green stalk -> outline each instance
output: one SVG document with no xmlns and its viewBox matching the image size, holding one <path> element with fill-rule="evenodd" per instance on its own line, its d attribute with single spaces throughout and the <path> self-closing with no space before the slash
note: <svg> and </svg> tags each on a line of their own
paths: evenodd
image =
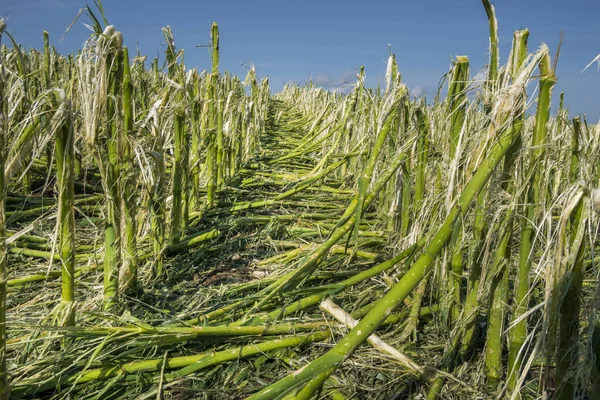
<svg viewBox="0 0 600 400">
<path fill-rule="evenodd" d="M 429 135 L 429 124 L 423 109 L 418 106 L 415 112 L 417 118 L 419 133 L 416 150 L 417 156 L 417 164 L 415 168 L 415 188 L 414 203 L 416 212 L 419 212 L 421 203 L 424 197 L 425 189 L 425 175 L 430 144 Z"/>
<path fill-rule="evenodd" d="M 456 179 L 460 179 L 462 170 L 460 159 L 460 154 L 457 154 L 458 146 L 465 121 L 467 101 L 466 90 L 469 79 L 469 59 L 465 56 L 458 56 L 452 71 L 452 76 L 448 94 L 450 113 L 451 134 L 450 138 L 449 155 L 451 161 L 456 163 L 457 167 Z M 463 272 L 463 260 L 462 229 L 461 219 L 459 217 L 454 225 L 449 248 L 451 252 L 450 267 L 450 278 L 448 282 L 449 297 L 451 301 L 449 312 L 451 321 L 456 321 L 460 312 L 461 296 L 460 290 Z M 461 184 L 457 180 L 456 187 L 460 188 Z"/>
<path fill-rule="evenodd" d="M 489 385 L 494 388 L 503 376 L 502 355 L 504 344 L 504 324 L 506 316 L 506 305 L 508 298 L 509 267 L 513 229 L 512 216 L 512 209 L 510 209 L 501 225 L 500 241 L 495 253 L 492 263 L 492 274 L 490 308 L 488 319 L 488 327 L 486 341 L 486 373 Z M 510 74 L 514 80 L 517 76 L 527 53 L 527 43 L 529 32 L 525 30 L 514 32 L 511 66 Z M 511 172 L 520 149 L 521 141 L 516 140 L 505 157 L 500 186 L 502 190 L 514 195 L 515 189 L 511 181 Z M 521 97 L 517 102 L 516 115 L 512 128 L 519 133 L 523 131 L 525 100 L 526 91 L 522 91 Z"/>
<path fill-rule="evenodd" d="M 118 376 L 131 375 L 133 379 L 139 379 L 139 373 L 174 369 L 178 370 L 165 376 L 167 382 L 189 375 L 200 370 L 226 362 L 242 359 L 278 349 L 295 347 L 314 342 L 324 341 L 330 337 L 330 331 L 326 330 L 307 335 L 303 335 L 254 344 L 250 344 L 240 347 L 214 352 L 203 353 L 194 355 L 166 358 L 162 358 L 134 361 L 124 364 L 93 369 L 67 376 L 58 377 L 43 383 L 33 382 L 21 385 L 14 389 L 14 394 L 23 397 L 37 394 L 54 389 L 59 386 L 66 387 L 76 384 L 83 384 L 94 381 L 107 379 Z"/>
<path fill-rule="evenodd" d="M 226 167 L 226 163 L 224 157 L 224 146 L 223 139 L 224 141 L 223 122 L 223 114 L 224 100 L 220 98 L 217 102 L 217 124 L 216 147 L 216 154 L 217 176 L 217 190 L 223 188 Z"/>
<path fill-rule="evenodd" d="M 261 307 L 265 304 L 275 295 L 286 289 L 295 288 L 303 278 L 304 276 L 309 275 L 317 268 L 320 262 L 332 246 L 342 239 L 355 225 L 355 213 L 358 206 L 359 199 L 355 197 L 347 208 L 338 225 L 326 241 L 304 257 L 297 268 L 293 271 L 287 274 L 265 289 L 266 296 L 258 303 L 257 308 Z M 372 191 L 365 197 L 363 206 L 366 209 L 375 198 L 378 193 L 395 172 L 405 158 L 404 154 L 400 153 L 391 161 L 389 170 L 380 177 L 373 187 Z"/>
<path fill-rule="evenodd" d="M 197 71 L 193 70 L 193 91 L 192 112 L 190 165 L 191 169 L 191 192 L 190 209 L 195 210 L 200 206 L 200 166 L 201 140 L 201 116 L 202 104 L 199 100 L 200 90 L 200 80 Z"/>
<path fill-rule="evenodd" d="M 556 357 L 556 368 L 557 390 L 554 397 L 559 400 L 566 400 L 575 398 L 576 386 L 576 371 L 579 366 L 579 356 L 578 347 L 580 343 L 580 315 L 582 300 L 582 284 L 584 276 L 584 254 L 585 246 L 583 242 L 577 243 L 577 234 L 582 228 L 585 232 L 587 220 L 582 217 L 584 209 L 587 205 L 582 197 L 570 216 L 570 227 L 571 233 L 570 252 L 576 254 L 573 270 L 566 273 L 561 283 L 566 287 L 566 292 L 560 301 L 560 314 L 559 339 Z M 573 121 L 573 136 L 572 140 L 570 174 L 571 180 L 576 180 L 579 175 L 579 140 L 581 132 L 581 124 L 578 116 Z"/>
<path fill-rule="evenodd" d="M 129 60 L 128 48 L 124 46 L 123 51 L 124 68 L 123 71 L 123 107 L 124 129 L 123 142 L 122 186 L 121 188 L 122 194 L 124 221 L 124 233 L 125 243 L 123 247 L 123 272 L 120 277 L 119 287 L 121 291 L 127 291 L 128 289 L 137 287 L 137 230 L 136 183 L 135 174 L 133 168 L 132 151 L 132 147 L 129 139 L 133 138 L 133 90 Z"/>
<path fill-rule="evenodd" d="M 44 71 L 44 88 L 48 91 L 51 87 L 52 81 L 51 66 L 50 57 L 51 53 L 49 39 L 49 34 L 47 31 L 43 31 L 44 49 L 43 63 Z M 49 143 L 46 148 L 46 171 L 51 171 L 52 167 L 52 147 Z M 54 99 L 51 99 L 51 102 L 54 102 Z"/>
<path fill-rule="evenodd" d="M 384 116 L 381 127 L 379 131 L 365 167 L 361 175 L 358 180 L 358 188 L 356 197 L 357 203 L 354 220 L 355 220 L 354 233 L 357 234 L 362 215 L 366 209 L 365 204 L 365 199 L 367 195 L 369 184 L 373 178 L 373 174 L 381 152 L 385 144 L 389 134 L 394 128 L 398 126 L 398 119 L 400 116 L 396 105 L 399 101 L 398 92 L 393 93 L 395 102 L 390 109 L 388 115 Z M 405 173 L 405 184 L 409 185 L 408 177 L 408 173 Z M 404 161 L 404 168 L 410 167 L 406 158 Z"/>
<path fill-rule="evenodd" d="M 522 220 L 521 239 L 519 255 L 519 264 L 516 279 L 514 301 L 516 305 L 512 317 L 513 327 L 510 333 L 508 367 L 509 374 L 507 384 L 510 391 L 516 390 L 517 381 L 521 370 L 521 366 L 524 354 L 521 354 L 527 335 L 527 317 L 523 315 L 528 309 L 530 285 L 529 278 L 534 250 L 533 246 L 534 234 L 534 227 L 538 220 L 536 209 L 545 197 L 543 190 L 545 186 L 541 181 L 542 164 L 548 129 L 547 125 L 549 120 L 551 95 L 556 79 L 554 73 L 551 69 L 551 59 L 545 46 L 543 56 L 539 64 L 541 74 L 535 123 L 530 152 L 532 173 L 526 194 L 524 216 Z"/>
<path fill-rule="evenodd" d="M 453 335 L 446 347 L 440 364 L 439 370 L 447 372 L 451 372 L 455 367 L 457 363 L 457 353 L 464 333 L 462 327 L 459 328 Z M 438 373 L 436 377 L 432 382 L 426 398 L 428 400 L 437 400 L 440 396 L 446 380 L 446 376 Z"/>
<path fill-rule="evenodd" d="M 55 143 L 58 194 L 58 215 L 57 219 L 58 227 L 59 252 L 61 263 L 62 277 L 62 293 L 61 297 L 63 309 L 66 313 L 63 320 L 66 326 L 75 326 L 75 314 L 73 306 L 75 295 L 75 284 L 74 280 L 75 266 L 75 245 L 74 190 L 74 130 L 72 124 L 71 110 L 67 108 L 67 103 L 65 99 L 61 107 L 68 115 L 65 125 L 57 132 Z"/>
<path fill-rule="evenodd" d="M 491 285 L 490 308 L 488 316 L 488 320 L 485 353 L 485 370 L 489 386 L 495 388 L 500 381 L 503 375 L 502 357 L 504 338 L 504 323 L 506 316 L 506 307 L 508 292 L 509 264 L 510 258 L 510 251 L 512 232 L 512 211 L 508 211 L 501 226 L 500 240 L 493 259 L 491 268 L 492 280 Z"/>
<path fill-rule="evenodd" d="M 212 56 L 212 71 L 210 76 L 209 91 L 210 102 L 209 107 L 209 131 L 207 135 L 207 154 L 206 159 L 208 179 L 207 188 L 207 206 L 212 207 L 214 203 L 215 186 L 217 183 L 217 170 L 218 166 L 215 165 L 217 157 L 216 152 L 216 141 L 218 118 L 218 85 L 219 73 L 218 69 L 219 65 L 219 33 L 217 24 L 213 23 L 211 30 Z"/>
<path fill-rule="evenodd" d="M 122 36 L 116 31 L 110 39 L 114 47 L 107 57 L 107 65 L 111 67 L 109 71 L 108 95 L 110 99 L 107 103 L 107 125 L 106 129 L 108 136 L 106 145 L 108 162 L 104 164 L 100 159 L 98 165 L 104 165 L 105 170 L 103 176 L 107 198 L 107 215 L 105 229 L 104 293 L 104 310 L 111 311 L 116 305 L 116 297 L 118 293 L 118 277 L 121 265 L 121 215 L 120 211 L 121 205 L 120 197 L 119 170 L 122 164 L 121 141 L 121 133 L 118 125 L 119 117 L 119 103 L 123 68 Z"/>
<path fill-rule="evenodd" d="M 165 211 L 165 191 L 166 181 L 164 152 L 163 148 L 164 144 L 164 138 L 162 132 L 158 130 L 159 122 L 159 113 L 154 114 L 154 120 L 152 126 L 153 135 L 156 139 L 153 146 L 155 180 L 150 191 L 151 226 L 152 230 L 154 263 L 153 269 L 154 275 L 157 279 L 162 279 L 164 272 L 164 256 L 166 244 Z M 166 95 L 163 99 L 162 106 L 166 104 L 168 98 Z"/>
<path fill-rule="evenodd" d="M 402 182 L 397 182 L 395 183 L 402 186 L 401 203 L 400 230 L 401 237 L 407 237 L 411 222 L 411 206 L 413 203 L 413 197 L 411 181 L 411 166 L 410 159 L 408 156 L 402 165 L 400 171 L 400 175 Z"/>
<path fill-rule="evenodd" d="M 571 146 L 570 174 L 570 178 L 571 182 L 576 182 L 578 177 L 579 172 L 580 150 L 580 145 L 579 145 L 581 134 L 581 122 L 580 117 L 576 117 L 572 119 L 573 129 L 573 134 Z"/>
<path fill-rule="evenodd" d="M 334 285 L 331 290 L 327 290 L 319 293 L 302 298 L 283 308 L 271 312 L 264 317 L 259 317 L 253 320 L 259 322 L 268 322 L 297 312 L 319 304 L 323 300 L 329 296 L 332 296 L 348 288 L 375 276 L 394 267 L 408 257 L 413 255 L 416 251 L 422 247 L 423 243 L 420 242 L 413 245 L 401 252 L 396 256 L 356 275 Z"/>
<path fill-rule="evenodd" d="M 282 379 L 248 398 L 254 400 L 265 399 L 272 399 L 293 388 L 304 384 L 314 377 L 340 365 L 344 359 L 356 350 L 385 319 L 408 295 L 431 270 L 434 262 L 450 239 L 452 228 L 457 217 L 468 210 L 472 201 L 485 184 L 516 138 L 515 132 L 511 128 L 499 137 L 462 191 L 457 204 L 449 213 L 444 223 L 439 229 L 424 252 L 406 274 L 389 291 L 357 325 L 329 351 L 302 369 Z"/>
<path fill-rule="evenodd" d="M 450 146 L 449 157 L 451 161 L 456 157 L 456 153 L 458 144 L 465 119 L 467 98 L 466 91 L 469 79 L 469 58 L 465 56 L 457 56 L 452 71 L 448 95 L 450 118 L 450 139 L 449 137 Z"/>
<path fill-rule="evenodd" d="M 7 306 L 6 301 L 7 278 L 8 278 L 6 269 L 7 265 L 6 238 L 6 226 L 5 207 L 6 195 L 5 176 L 4 172 L 5 166 L 5 148 L 6 134 L 8 131 L 8 103 L 5 92 L 5 70 L 4 59 L 0 64 L 0 400 L 8 400 L 10 396 L 10 389 L 8 381 L 8 373 L 6 355 L 7 336 L 6 333 L 6 310 Z M 3 33 L 6 27 L 4 19 L 0 17 L 0 47 Z"/>
<path fill-rule="evenodd" d="M 469 352 L 472 346 L 475 333 L 478 325 L 479 305 L 478 297 L 482 270 L 482 266 L 485 250 L 485 245 L 484 241 L 486 229 L 485 212 L 485 191 L 481 191 L 477 197 L 475 208 L 475 216 L 473 226 L 473 240 L 470 246 L 470 268 L 467 285 L 467 293 L 464 304 L 465 332 L 462 338 L 461 348 L 460 352 L 463 357 Z"/>
<path fill-rule="evenodd" d="M 185 78 L 177 60 L 177 54 L 173 36 L 170 27 L 165 27 L 163 32 L 168 44 L 166 54 L 169 78 L 174 81 L 179 83 L 183 86 L 177 93 L 175 99 L 176 103 L 176 109 L 174 117 L 174 134 L 173 151 L 174 155 L 172 169 L 173 179 L 170 239 L 171 243 L 178 242 L 182 232 L 182 227 L 184 224 L 184 191 L 187 185 L 187 160 L 188 149 L 187 136 L 185 130 L 185 115 L 183 109 L 184 96 L 183 92 L 185 85 Z"/>
<path fill-rule="evenodd" d="M 489 31 L 490 47 L 489 45 L 490 56 L 488 68 L 488 78 L 486 82 L 486 86 L 487 90 L 485 100 L 485 105 L 486 113 L 490 112 L 491 103 L 493 98 L 496 85 L 496 81 L 498 77 L 498 44 L 497 21 L 494 7 L 489 0 L 482 0 L 489 23 Z"/>
<path fill-rule="evenodd" d="M 173 175 L 172 196 L 173 198 L 171 214 L 171 221 L 170 242 L 175 243 L 179 241 L 182 231 L 182 221 L 183 203 L 182 205 L 183 181 L 185 178 L 183 175 L 183 147 L 185 143 L 184 123 L 184 119 L 183 115 L 176 115 L 174 123 L 174 148 L 173 171 Z"/>
</svg>

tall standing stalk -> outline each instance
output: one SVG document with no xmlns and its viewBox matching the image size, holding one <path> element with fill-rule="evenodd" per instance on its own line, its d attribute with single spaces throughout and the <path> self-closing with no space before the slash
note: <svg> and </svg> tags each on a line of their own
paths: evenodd
<svg viewBox="0 0 600 400">
<path fill-rule="evenodd" d="M 556 358 L 556 368 L 557 390 L 555 398 L 559 400 L 569 400 L 575 398 L 575 383 L 576 377 L 568 374 L 575 372 L 578 367 L 579 356 L 578 347 L 580 343 L 580 335 L 579 330 L 582 293 L 582 286 L 584 275 L 584 246 L 583 241 L 577 241 L 578 232 L 585 231 L 586 220 L 583 216 L 584 208 L 588 206 L 582 197 L 578 202 L 569 218 L 571 238 L 569 251 L 575 255 L 573 269 L 567 272 L 559 283 L 559 288 L 566 286 L 565 294 L 561 293 L 559 313 L 559 334 Z M 581 133 L 581 123 L 580 118 L 573 118 L 573 132 L 571 152 L 570 179 L 575 182 L 579 174 L 579 141 Z"/>
<path fill-rule="evenodd" d="M 6 226 L 5 205 L 6 197 L 5 176 L 4 172 L 5 168 L 5 150 L 6 132 L 8 132 L 8 104 L 5 94 L 6 87 L 5 86 L 4 59 L 0 64 L 0 400 L 8 400 L 10 396 L 10 388 L 8 382 L 8 374 L 6 358 L 7 353 L 6 348 L 7 341 L 6 330 L 6 293 L 7 283 L 6 259 L 7 255 L 6 246 Z M 0 16 L 0 47 L 3 33 L 6 27 L 4 20 Z M 4 55 L 0 51 L 0 56 Z"/>
<path fill-rule="evenodd" d="M 541 73 L 536 116 L 530 151 L 530 166 L 532 173 L 527 187 L 524 215 L 522 219 L 521 236 L 519 255 L 519 264 L 516 277 L 514 301 L 515 305 L 512 318 L 513 327 L 510 333 L 508 367 L 509 375 L 507 384 L 510 391 L 516 390 L 517 383 L 525 350 L 524 346 L 527 335 L 527 318 L 525 314 L 528 309 L 530 285 L 529 278 L 534 250 L 534 236 L 535 228 L 538 218 L 536 209 L 540 206 L 540 201 L 545 199 L 544 186 L 541 180 L 543 167 L 542 163 L 548 130 L 547 124 L 549 119 L 551 95 L 556 79 L 554 72 L 551 68 L 551 62 L 547 47 L 543 45 L 541 50 L 545 53 L 538 65 Z"/>
<path fill-rule="evenodd" d="M 128 48 L 124 46 L 123 51 L 123 135 L 122 139 L 123 157 L 123 162 L 121 172 L 121 190 L 123 206 L 122 211 L 124 215 L 124 235 L 125 243 L 122 248 L 123 254 L 123 262 L 119 285 L 121 291 L 125 291 L 129 289 L 137 286 L 137 228 L 136 185 L 135 175 L 133 170 L 132 147 L 130 141 L 133 137 L 133 87 L 131 79 L 131 69 L 130 69 Z"/>
<path fill-rule="evenodd" d="M 462 339 L 461 352 L 463 356 L 470 350 L 478 321 L 477 310 L 479 306 L 478 297 L 481 274 L 485 248 L 484 243 L 484 238 L 487 231 L 485 193 L 483 190 L 476 199 L 473 238 L 470 244 L 469 261 L 470 266 L 464 310 L 465 312 L 466 328 Z M 498 77 L 498 53 L 497 22 L 494 8 L 488 0 L 482 0 L 488 18 L 490 39 L 488 73 L 485 87 L 484 108 L 487 115 L 491 113 L 491 104 Z M 513 163 L 507 163 L 512 150 L 510 150 L 505 159 L 505 169 Z M 518 146 L 520 135 L 512 146 Z M 513 41 L 513 53 L 514 49 L 516 41 Z"/>
<path fill-rule="evenodd" d="M 208 207 L 212 207 L 214 203 L 215 187 L 217 185 L 218 165 L 216 165 L 217 153 L 216 144 L 218 132 L 217 133 L 218 115 L 218 102 L 219 62 L 219 32 L 217 23 L 213 23 L 211 30 L 211 37 L 212 51 L 211 55 L 212 63 L 212 71 L 210 76 L 209 91 L 210 104 L 209 109 L 209 123 L 207 137 L 207 154 L 206 159 L 208 179 L 207 188 L 207 203 Z"/>
<path fill-rule="evenodd" d="M 166 184 L 164 152 L 164 137 L 160 127 L 160 114 L 159 109 L 152 109 L 152 123 L 151 128 L 154 139 L 153 150 L 155 168 L 154 169 L 154 180 L 150 189 L 151 228 L 153 233 L 154 275 L 157 279 L 162 279 L 164 272 L 164 259 L 166 244 L 165 211 L 165 188 Z M 162 110 L 168 99 L 168 91 L 163 98 L 161 103 L 160 110 Z"/>
<path fill-rule="evenodd" d="M 123 70 L 123 61 L 122 36 L 120 32 L 115 32 L 105 39 L 109 41 L 109 47 L 106 61 L 108 77 L 108 98 L 106 112 L 107 119 L 106 132 L 106 138 L 107 164 L 102 160 L 98 160 L 98 164 L 104 167 L 103 178 L 107 199 L 107 211 L 105 229 L 104 291 L 104 311 L 112 311 L 116 305 L 116 297 L 118 293 L 119 273 L 122 260 L 121 247 L 121 205 L 120 196 L 119 171 L 122 163 L 121 132 L 119 125 L 120 119 L 120 93 Z M 110 26 L 105 29 L 105 34 L 113 32 L 114 28 Z"/>
<path fill-rule="evenodd" d="M 168 73 L 171 80 L 178 82 L 181 86 L 176 95 L 176 110 L 174 115 L 173 168 L 172 201 L 171 218 L 170 241 L 174 243 L 178 242 L 181 236 L 184 214 L 184 194 L 188 177 L 187 170 L 187 159 L 188 149 L 187 136 L 185 130 L 185 116 L 183 107 L 185 84 L 182 68 L 178 63 L 174 40 L 170 27 L 167 26 L 163 31 L 167 44 L 166 56 L 168 65 Z"/>
<path fill-rule="evenodd" d="M 460 155 L 457 151 L 462 132 L 465 122 L 467 98 L 466 91 L 469 79 L 469 59 L 465 56 L 458 56 L 452 71 L 450 85 L 448 94 L 450 113 L 450 125 L 451 131 L 450 135 L 449 158 L 456 166 L 455 172 L 457 181 L 455 186 L 459 192 L 461 186 L 459 181 L 462 169 L 460 159 Z M 448 280 L 450 297 L 450 304 L 449 313 L 451 321 L 455 321 L 458 317 L 460 311 L 461 297 L 460 288 L 462 280 L 463 270 L 463 264 L 462 227 L 461 218 L 458 218 L 455 223 L 450 241 L 449 249 L 451 253 L 450 268 L 450 279 Z"/>
<path fill-rule="evenodd" d="M 51 87 L 52 78 L 51 61 L 51 51 L 50 47 L 49 34 L 47 31 L 43 31 L 44 49 L 43 61 L 44 71 L 44 88 L 48 91 Z M 51 172 L 52 164 L 52 147 L 49 143 L 46 147 L 46 170 Z M 52 98 L 49 101 L 54 102 Z"/>
<path fill-rule="evenodd" d="M 61 263 L 62 279 L 62 304 L 65 314 L 61 318 L 65 326 L 75 326 L 75 314 L 73 306 L 75 291 L 74 275 L 75 271 L 75 229 L 74 206 L 74 134 L 71 111 L 66 99 L 62 101 L 61 107 L 63 112 L 67 113 L 66 121 L 57 133 L 55 143 L 58 196 L 58 213 L 59 251 Z"/>
<path fill-rule="evenodd" d="M 508 292 L 508 285 L 510 256 L 512 232 L 512 212 L 509 211 L 506 215 L 500 229 L 499 242 L 493 258 L 491 272 L 492 276 L 490 302 L 490 307 L 487 328 L 485 359 L 486 373 L 488 384 L 492 389 L 499 383 L 503 375 L 502 359 L 504 339 L 504 324 L 506 316 L 506 307 Z"/>
<path fill-rule="evenodd" d="M 216 155 L 217 177 L 217 189 L 221 189 L 224 183 L 225 173 L 227 163 L 225 162 L 224 153 L 224 141 L 223 122 L 224 100 L 220 98 L 217 102 L 217 125 L 216 148 Z"/>
<path fill-rule="evenodd" d="M 498 75 L 498 43 L 497 20 L 495 14 L 495 9 L 489 0 L 482 0 L 483 5 L 489 22 L 490 56 L 488 68 L 488 78 L 486 82 L 486 94 L 484 104 L 487 113 L 489 113 Z"/>
<path fill-rule="evenodd" d="M 200 204 L 200 173 L 201 133 L 201 117 L 202 103 L 199 99 L 200 91 L 200 79 L 197 70 L 193 70 L 192 81 L 193 87 L 192 112 L 191 135 L 190 167 L 191 181 L 191 186 L 190 209 L 194 210 L 198 208 Z"/>
<path fill-rule="evenodd" d="M 178 242 L 181 236 L 183 211 L 183 182 L 185 178 L 183 175 L 183 147 L 185 142 L 184 121 L 184 117 L 181 115 L 176 115 L 174 122 L 174 148 L 173 171 L 173 183 L 172 190 L 173 200 L 171 218 L 171 226 L 170 241 L 174 243 Z"/>
<path fill-rule="evenodd" d="M 417 160 L 417 164 L 415 168 L 415 184 L 414 207 L 415 216 L 420 213 L 425 191 L 425 175 L 428 157 L 429 147 L 429 130 L 428 121 L 422 107 L 417 107 L 415 111 L 419 131 L 416 148 Z M 425 293 L 428 279 L 426 277 L 419 285 L 413 298 L 413 302 L 411 306 L 411 310 L 407 321 L 404 335 L 407 336 L 416 332 L 421 306 Z"/>
<path fill-rule="evenodd" d="M 495 253 L 492 265 L 492 274 L 490 308 L 486 341 L 486 351 L 485 358 L 488 383 L 491 387 L 495 387 L 503 376 L 502 356 L 505 342 L 504 328 L 507 306 L 509 281 L 509 267 L 513 229 L 512 215 L 513 209 L 510 207 L 501 226 L 501 232 L 498 246 Z M 527 51 L 528 30 L 514 32 L 510 75 L 516 80 Z M 511 181 L 511 172 L 520 149 L 520 140 L 517 140 L 511 147 L 505 157 L 500 186 L 502 190 L 514 195 L 515 189 L 514 185 Z M 525 91 L 523 91 L 515 106 L 515 116 L 513 124 L 513 130 L 521 133 L 523 128 L 525 103 Z"/>
</svg>

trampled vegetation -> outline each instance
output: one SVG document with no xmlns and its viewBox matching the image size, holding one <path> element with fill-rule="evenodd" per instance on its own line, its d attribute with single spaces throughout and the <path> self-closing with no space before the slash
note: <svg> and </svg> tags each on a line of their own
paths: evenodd
<svg viewBox="0 0 600 400">
<path fill-rule="evenodd" d="M 432 102 L 411 98 L 393 54 L 389 56 L 385 88 L 367 88 L 363 68 L 349 93 L 333 93 L 311 85 L 289 85 L 276 94 L 251 68 L 244 79 L 219 72 L 219 30 L 215 23 L 210 30 L 212 66 L 209 72 L 186 68 L 170 27 L 163 28 L 167 47 L 164 61 L 130 54 L 121 33 L 105 20 L 101 2 L 83 11 L 94 31 L 78 54 L 65 56 L 56 53 L 46 32 L 44 50 L 23 49 L 0 19 L 0 133 L 0 342 L 0 398 L 142 399 L 146 398 L 267 399 L 353 398 L 384 399 L 425 398 L 600 399 L 600 287 L 595 256 L 599 206 L 600 128 L 564 108 L 562 93 L 557 113 L 550 115 L 557 57 L 545 45 L 529 46 L 527 29 L 516 31 L 506 65 L 499 64 L 496 19 L 490 0 L 482 0 L 490 25 L 490 57 L 485 82 L 473 81 L 467 56 L 457 56 Z"/>
</svg>

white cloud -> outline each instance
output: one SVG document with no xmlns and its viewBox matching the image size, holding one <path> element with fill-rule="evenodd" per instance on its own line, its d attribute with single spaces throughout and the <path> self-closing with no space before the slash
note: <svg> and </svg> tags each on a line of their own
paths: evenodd
<svg viewBox="0 0 600 400">
<path fill-rule="evenodd" d="M 327 90 L 342 92 L 345 92 L 351 89 L 357 80 L 357 76 L 354 72 L 347 70 L 338 75 L 333 75 L 323 74 L 312 77 L 313 84 Z"/>
<path fill-rule="evenodd" d="M 479 85 L 485 82 L 487 78 L 487 70 L 484 68 L 477 72 L 473 78 L 473 81 L 474 79 L 476 85 Z"/>
<path fill-rule="evenodd" d="M 415 98 L 419 98 L 423 97 L 427 95 L 428 89 L 427 87 L 421 85 L 417 85 L 409 90 L 411 97 Z"/>
</svg>

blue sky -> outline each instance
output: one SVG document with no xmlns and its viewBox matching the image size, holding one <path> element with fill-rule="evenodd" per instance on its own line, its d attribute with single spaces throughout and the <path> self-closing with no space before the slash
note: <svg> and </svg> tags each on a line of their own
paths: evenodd
<svg viewBox="0 0 600 400">
<path fill-rule="evenodd" d="M 278 90 L 288 81 L 305 82 L 312 76 L 315 82 L 327 87 L 336 87 L 354 79 L 354 73 L 361 65 L 365 65 L 369 85 L 375 86 L 384 79 L 389 43 L 396 54 L 404 82 L 416 92 L 432 95 L 439 80 L 449 67 L 451 58 L 457 55 L 470 56 L 472 76 L 476 74 L 488 60 L 488 24 L 481 0 L 361 1 L 307 0 L 303 1 L 247 0 L 209 1 L 103 0 L 109 22 L 123 32 L 126 44 L 151 58 L 159 54 L 163 60 L 164 42 L 161 27 L 170 25 L 174 33 L 177 47 L 185 49 L 185 65 L 206 69 L 210 66 L 208 49 L 193 46 L 208 43 L 211 22 L 219 22 L 221 41 L 221 68 L 242 76 L 247 72 L 242 64 L 254 64 L 260 76 L 268 75 L 273 89 Z M 557 69 L 558 81 L 555 90 L 555 99 L 562 90 L 572 114 L 585 113 L 591 123 L 600 120 L 600 76 L 595 65 L 582 74 L 582 70 L 600 51 L 600 0 L 495 0 L 495 5 L 498 18 L 501 62 L 506 63 L 514 29 L 530 29 L 529 49 L 535 49 L 543 41 L 555 52 L 560 32 L 564 31 L 563 46 Z M 88 30 L 79 22 L 60 43 L 61 35 L 85 2 L 81 0 L 0 0 L 0 16 L 7 18 L 8 30 L 26 47 L 42 47 L 42 29 L 49 31 L 52 44 L 64 53 L 76 50 L 88 36 Z M 555 100 L 553 111 L 559 106 Z"/>
</svg>

